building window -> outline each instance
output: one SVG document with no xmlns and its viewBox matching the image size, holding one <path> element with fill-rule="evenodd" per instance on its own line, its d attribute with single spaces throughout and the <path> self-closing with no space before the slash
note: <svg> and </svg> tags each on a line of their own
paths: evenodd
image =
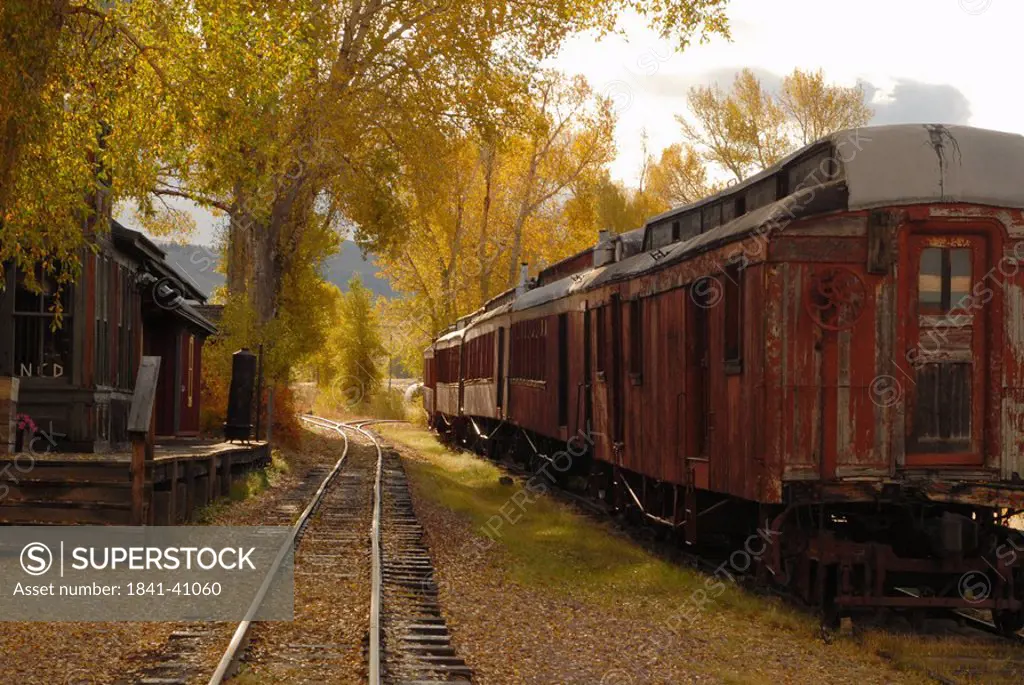
<svg viewBox="0 0 1024 685">
<path fill-rule="evenodd" d="M 511 350 L 510 373 L 511 378 L 519 380 L 544 381 L 546 369 L 546 320 L 542 318 L 533 320 L 513 323 L 511 329 Z"/>
<path fill-rule="evenodd" d="M 642 301 L 638 298 L 630 302 L 629 312 L 630 322 L 630 346 L 629 369 L 631 382 L 635 385 L 642 383 L 643 361 L 643 328 Z"/>
<path fill-rule="evenodd" d="M 109 367 L 110 357 L 109 320 L 110 268 L 109 258 L 96 254 L 95 259 L 95 302 L 94 369 L 96 385 L 109 385 L 111 380 Z"/>
<path fill-rule="evenodd" d="M 65 310 L 73 300 L 71 288 L 64 288 L 59 293 L 55 282 L 36 267 L 33 277 L 19 270 L 15 274 L 15 291 L 13 316 L 14 332 L 14 372 L 21 377 L 36 377 L 59 378 L 67 375 L 71 372 L 73 315 L 67 313 L 63 314 L 60 327 L 56 328 L 56 307 L 58 299 Z"/>
<path fill-rule="evenodd" d="M 967 248 L 951 248 L 929 247 L 923 250 L 921 254 L 918 284 L 919 312 L 929 314 L 945 314 L 957 308 L 968 308 L 970 301 L 971 279 L 971 250 Z"/>
<path fill-rule="evenodd" d="M 726 268 L 723 277 L 724 328 L 723 332 L 724 344 L 724 361 L 728 371 L 736 372 L 740 371 L 742 360 L 743 313 L 743 271 L 738 263 Z"/>
<path fill-rule="evenodd" d="M 133 273 L 122 267 L 119 271 L 119 299 L 117 329 L 118 343 L 118 355 L 117 386 L 130 390 L 134 385 L 134 376 L 136 367 L 134 334 L 138 295 L 132 285 L 133 281 Z"/>
<path fill-rule="evenodd" d="M 598 380 L 603 380 L 605 371 L 606 339 L 606 307 L 602 305 L 596 309 L 595 325 L 596 331 L 595 335 L 596 343 L 596 350 L 595 369 L 598 375 Z"/>
</svg>

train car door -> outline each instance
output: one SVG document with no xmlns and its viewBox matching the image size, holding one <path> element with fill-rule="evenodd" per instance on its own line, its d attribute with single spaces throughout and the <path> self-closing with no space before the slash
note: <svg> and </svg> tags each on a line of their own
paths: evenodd
<svg viewBox="0 0 1024 685">
<path fill-rule="evenodd" d="M 466 366 L 463 352 L 466 345 L 463 338 L 460 342 L 457 348 L 458 360 L 458 366 L 457 364 L 458 373 L 456 377 L 457 387 L 457 415 L 461 416 L 463 412 L 464 400 L 464 384 L 463 380 L 466 372 Z"/>
<path fill-rule="evenodd" d="M 501 417 L 502 413 L 504 394 L 504 376 L 505 348 L 505 327 L 499 327 L 497 341 L 497 356 L 496 395 L 497 416 Z"/>
<path fill-rule="evenodd" d="M 612 377 L 610 402 L 612 418 L 613 443 L 612 447 L 615 454 L 615 463 L 621 464 L 621 453 L 624 446 L 624 422 L 625 412 L 622 374 L 623 376 L 623 339 L 624 329 L 622 323 L 622 303 L 619 294 L 613 294 L 610 301 L 612 329 L 611 333 L 612 351 Z"/>
<path fill-rule="evenodd" d="M 984 421 L 987 398 L 987 369 L 988 311 L 994 292 L 975 294 L 975 283 L 980 282 L 987 270 L 988 242 L 984 235 L 952 235 L 935 232 L 908 235 L 901 277 L 900 315 L 896 325 L 904 327 L 905 357 L 896 365 L 903 376 L 895 379 L 903 391 L 905 418 L 905 465 L 912 468 L 957 465 L 976 466 L 984 463 Z"/>
<path fill-rule="evenodd" d="M 709 484 L 709 456 L 711 452 L 712 418 L 710 395 L 710 333 L 708 323 L 708 309 L 710 305 L 708 294 L 695 286 L 691 286 L 686 303 L 687 310 L 685 347 L 686 361 L 686 390 L 688 423 L 686 433 L 687 465 L 688 477 L 696 488 L 707 488 Z"/>
<path fill-rule="evenodd" d="M 558 356 L 558 374 L 557 403 L 558 423 L 559 427 L 569 427 L 569 390 L 568 313 L 560 313 L 557 318 L 558 338 L 557 344 Z"/>
<path fill-rule="evenodd" d="M 577 415 L 575 430 L 577 434 L 583 429 L 585 436 L 589 437 L 591 433 L 593 404 L 592 393 L 593 384 L 591 376 L 592 372 L 591 331 L 591 311 L 588 306 L 583 313 L 583 361 L 584 367 L 582 380 L 583 406 L 582 422 Z M 575 410 L 579 412 L 579 406 Z"/>
</svg>

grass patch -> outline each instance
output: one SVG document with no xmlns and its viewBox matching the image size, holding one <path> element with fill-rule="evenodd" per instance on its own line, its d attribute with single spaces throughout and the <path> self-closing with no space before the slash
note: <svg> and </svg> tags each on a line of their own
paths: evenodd
<svg viewBox="0 0 1024 685">
<path fill-rule="evenodd" d="M 208 524 L 218 519 L 235 503 L 241 502 L 258 495 L 274 486 L 279 479 L 290 471 L 290 466 L 280 450 L 272 449 L 271 454 L 271 463 L 267 467 L 248 472 L 241 478 L 231 483 L 228 498 L 220 498 L 200 509 L 196 515 L 196 522 L 202 524 Z"/>
<path fill-rule="evenodd" d="M 446 449 L 428 432 L 408 427 L 382 426 L 378 430 L 388 438 L 412 448 L 422 457 L 406 463 L 411 476 L 421 493 L 467 520 L 478 536 L 495 538 L 508 561 L 504 565 L 511 579 L 526 585 L 556 589 L 585 601 L 613 606 L 623 601 L 642 601 L 663 612 L 690 613 L 725 609 L 761 620 L 772 626 L 812 633 L 816 626 L 814 620 L 775 601 L 753 595 L 730 583 L 659 559 L 609 526 L 576 512 L 552 498 L 524 491 L 524 484 L 519 478 L 511 485 L 500 485 L 501 471 L 495 465 L 471 455 Z M 701 608 L 701 603 L 707 595 L 715 598 Z"/>
<path fill-rule="evenodd" d="M 422 402 L 406 403 L 403 390 L 382 388 L 354 404 L 340 404 L 328 393 L 319 393 L 312 405 L 312 410 L 315 415 L 343 421 L 371 418 L 390 420 L 407 420 L 422 421 L 426 426 L 426 416 L 422 408 Z"/>
</svg>

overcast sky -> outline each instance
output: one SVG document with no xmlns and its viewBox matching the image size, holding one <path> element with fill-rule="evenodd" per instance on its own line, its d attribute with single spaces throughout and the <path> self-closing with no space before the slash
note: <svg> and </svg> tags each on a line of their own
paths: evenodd
<svg viewBox="0 0 1024 685">
<path fill-rule="evenodd" d="M 641 160 L 639 149 L 640 131 L 646 129 L 653 154 L 680 138 L 674 115 L 685 110 L 685 96 L 690 86 L 716 82 L 726 87 L 740 68 L 751 67 L 768 86 L 796 67 L 808 70 L 823 68 L 829 81 L 850 85 L 862 82 L 876 112 L 873 123 L 936 123 L 961 124 L 1024 133 L 1024 93 L 1018 81 L 1024 37 L 1024 1 L 1010 0 L 730 0 L 727 12 L 731 20 L 732 41 L 717 39 L 679 53 L 635 18 L 625 20 L 626 37 L 609 37 L 598 43 L 593 36 L 580 36 L 570 41 L 553 65 L 567 72 L 584 74 L 598 91 L 613 97 L 618 113 L 618 157 L 612 168 L 614 177 L 633 185 Z M 196 242 L 211 243 L 215 219 L 198 210 Z"/>
<path fill-rule="evenodd" d="M 876 113 L 873 123 L 938 123 L 961 124 L 1024 133 L 1023 96 L 1017 81 L 1024 38 L 1024 1 L 1008 0 L 730 0 L 727 11 L 732 26 L 732 41 L 718 40 L 677 53 L 639 20 L 628 21 L 628 39 L 608 38 L 599 43 L 584 35 L 571 41 L 555 64 L 561 69 L 584 74 L 598 90 L 613 97 L 620 117 L 617 134 L 619 153 L 612 174 L 631 184 L 640 165 L 639 132 L 646 128 L 652 153 L 679 140 L 679 129 L 673 115 L 685 110 L 685 96 L 690 86 L 716 82 L 727 87 L 739 69 L 750 66 L 768 86 L 797 67 L 807 70 L 823 68 L 828 80 L 849 86 L 862 81 Z"/>
</svg>

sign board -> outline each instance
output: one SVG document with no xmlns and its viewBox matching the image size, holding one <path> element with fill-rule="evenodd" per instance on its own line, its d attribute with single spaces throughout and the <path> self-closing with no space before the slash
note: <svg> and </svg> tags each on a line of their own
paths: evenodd
<svg viewBox="0 0 1024 685">
<path fill-rule="evenodd" d="M 134 390 L 134 395 L 130 409 L 127 428 L 130 433 L 144 434 L 148 432 L 154 408 L 161 358 L 157 356 L 143 356 L 141 361 Z"/>
</svg>

